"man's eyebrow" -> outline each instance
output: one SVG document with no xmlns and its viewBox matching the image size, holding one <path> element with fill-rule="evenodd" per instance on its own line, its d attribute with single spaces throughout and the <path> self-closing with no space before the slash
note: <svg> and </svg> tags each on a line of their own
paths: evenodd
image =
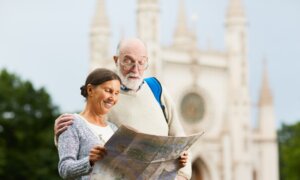
<svg viewBox="0 0 300 180">
<path fill-rule="evenodd" d="M 124 57 L 129 58 L 133 60 L 135 59 L 133 57 L 129 55 L 125 55 Z"/>
<path fill-rule="evenodd" d="M 124 58 L 129 58 L 131 60 L 136 61 L 140 61 L 140 59 L 137 59 L 130 55 L 126 55 L 128 54 L 124 55 Z M 146 56 L 140 56 L 143 58 L 149 58 Z"/>
</svg>

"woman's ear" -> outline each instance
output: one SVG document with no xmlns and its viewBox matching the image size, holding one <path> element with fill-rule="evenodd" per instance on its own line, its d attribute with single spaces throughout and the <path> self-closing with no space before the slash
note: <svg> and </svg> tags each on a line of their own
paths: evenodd
<svg viewBox="0 0 300 180">
<path fill-rule="evenodd" d="M 93 94 L 93 88 L 94 90 L 93 85 L 89 84 L 88 84 L 86 88 L 87 93 L 87 97 L 94 95 Z"/>
</svg>

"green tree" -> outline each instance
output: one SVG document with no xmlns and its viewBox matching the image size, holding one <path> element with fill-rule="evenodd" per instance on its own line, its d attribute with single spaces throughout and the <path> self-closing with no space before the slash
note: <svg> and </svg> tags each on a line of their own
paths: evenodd
<svg viewBox="0 0 300 180">
<path fill-rule="evenodd" d="M 52 105 L 50 96 L 47 93 L 44 88 L 36 89 L 33 86 L 29 81 L 23 81 L 16 75 L 10 73 L 6 70 L 2 70 L 0 73 L 0 179 L 60 179 L 57 172 L 58 154 L 53 142 L 53 123 L 58 114 L 58 108 Z"/>
<path fill-rule="evenodd" d="M 280 179 L 283 180 L 299 180 L 300 178 L 300 126 L 300 122 L 297 123 L 293 125 L 287 125 L 283 124 L 281 128 L 278 132 L 279 144 L 280 166 Z"/>
</svg>

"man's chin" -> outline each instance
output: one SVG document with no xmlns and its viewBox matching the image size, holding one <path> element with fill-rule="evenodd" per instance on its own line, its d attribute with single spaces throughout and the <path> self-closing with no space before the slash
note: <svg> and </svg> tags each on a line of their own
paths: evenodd
<svg viewBox="0 0 300 180">
<path fill-rule="evenodd" d="M 130 79 L 128 78 L 126 82 L 124 84 L 125 86 L 131 89 L 136 90 L 138 89 L 141 84 L 142 83 L 140 79 L 135 79 L 137 80 Z"/>
</svg>

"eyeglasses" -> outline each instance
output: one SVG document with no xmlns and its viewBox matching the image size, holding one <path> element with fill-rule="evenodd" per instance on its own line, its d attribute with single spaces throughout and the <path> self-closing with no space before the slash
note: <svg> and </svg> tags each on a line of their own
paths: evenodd
<svg viewBox="0 0 300 180">
<path fill-rule="evenodd" d="M 148 68 L 148 58 L 146 57 L 141 57 L 141 59 L 137 61 L 136 61 L 129 57 L 124 57 L 124 59 L 122 60 L 120 60 L 120 64 L 127 70 L 131 69 L 132 67 L 137 66 L 139 70 L 144 70 Z"/>
</svg>

